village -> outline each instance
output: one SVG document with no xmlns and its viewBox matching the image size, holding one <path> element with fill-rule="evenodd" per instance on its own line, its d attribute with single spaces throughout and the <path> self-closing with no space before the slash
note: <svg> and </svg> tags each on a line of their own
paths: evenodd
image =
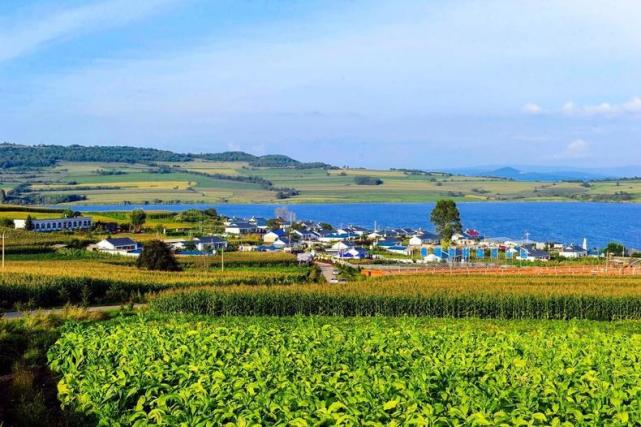
<svg viewBox="0 0 641 427">
<path fill-rule="evenodd" d="M 167 231 L 156 232 L 177 256 L 194 256 L 213 255 L 229 251 L 252 252 L 287 252 L 295 254 L 300 262 L 311 262 L 318 259 L 333 261 L 349 261 L 400 264 L 467 264 L 475 262 L 546 262 L 552 259 L 576 260 L 589 257 L 602 259 L 606 254 L 602 248 L 590 248 L 586 238 L 579 244 L 564 242 L 543 242 L 530 240 L 527 235 L 522 240 L 508 237 L 486 237 L 476 229 L 465 229 L 459 233 L 454 233 L 449 240 L 441 239 L 436 233 L 420 228 L 368 228 L 356 225 L 338 226 L 306 220 L 296 221 L 292 219 L 252 217 L 247 218 L 231 217 L 221 218 L 222 229 L 220 233 L 202 234 L 190 232 L 188 238 L 166 236 Z M 15 219 L 14 224 L 17 229 L 29 229 L 36 232 L 84 232 L 99 228 L 109 234 L 106 238 L 88 246 L 87 250 L 125 256 L 137 257 L 142 251 L 145 241 L 137 241 L 136 234 L 119 236 L 122 231 L 117 224 L 96 223 L 90 216 L 77 216 L 69 218 L 32 219 Z"/>
</svg>

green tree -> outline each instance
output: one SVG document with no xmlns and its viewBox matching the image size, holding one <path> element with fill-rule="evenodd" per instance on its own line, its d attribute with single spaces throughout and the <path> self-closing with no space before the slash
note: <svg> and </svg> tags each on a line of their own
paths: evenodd
<svg viewBox="0 0 641 427">
<path fill-rule="evenodd" d="M 4 203 L 6 200 L 6 191 L 4 189 L 0 189 L 0 203 Z"/>
<path fill-rule="evenodd" d="M 130 218 L 131 224 L 134 230 L 134 232 L 140 232 L 146 220 L 146 214 L 144 210 L 140 209 L 136 209 L 131 211 Z"/>
<path fill-rule="evenodd" d="M 462 232 L 462 226 L 460 217 L 460 213 L 454 201 L 452 200 L 439 200 L 431 213 L 430 219 L 436 228 L 439 235 L 442 240 L 450 240 L 454 234 Z"/>
<path fill-rule="evenodd" d="M 624 252 L 624 246 L 618 243 L 612 242 L 610 242 L 604 250 L 603 252 L 614 256 L 623 256 Z"/>
<path fill-rule="evenodd" d="M 141 254 L 138 258 L 136 264 L 138 268 L 151 270 L 174 271 L 179 271 L 180 267 L 171 249 L 163 241 L 157 240 L 151 240 L 145 244 Z"/>
<path fill-rule="evenodd" d="M 34 228 L 33 220 L 31 216 L 32 215 L 28 215 L 25 221 L 25 230 L 30 231 L 32 231 Z"/>
<path fill-rule="evenodd" d="M 278 218 L 274 218 L 272 219 L 267 220 L 267 224 L 266 224 L 270 230 L 276 230 L 280 228 L 282 220 Z"/>
</svg>

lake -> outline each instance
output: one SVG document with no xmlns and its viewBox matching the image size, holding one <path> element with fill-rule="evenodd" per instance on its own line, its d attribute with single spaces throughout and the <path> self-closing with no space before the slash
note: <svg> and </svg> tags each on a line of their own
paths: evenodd
<svg viewBox="0 0 641 427">
<path fill-rule="evenodd" d="M 523 239 L 527 231 L 531 240 L 544 241 L 556 241 L 581 244 L 583 238 L 587 238 L 590 247 L 602 247 L 612 240 L 630 247 L 641 249 L 641 204 L 592 203 L 570 202 L 465 202 L 458 204 L 464 227 L 478 229 L 487 237 L 505 236 L 514 239 Z M 352 204 L 300 204 L 286 205 L 287 209 L 295 214 L 296 218 L 330 223 L 336 226 L 352 224 L 373 228 L 375 221 L 378 227 L 421 227 L 425 229 L 433 229 L 428 219 L 434 203 L 356 203 Z M 275 209 L 282 205 L 258 204 L 186 204 L 162 205 L 105 205 L 77 206 L 81 210 L 90 212 L 131 210 L 136 208 L 177 211 L 214 207 L 221 215 L 247 217 L 253 216 L 273 217 Z"/>
</svg>

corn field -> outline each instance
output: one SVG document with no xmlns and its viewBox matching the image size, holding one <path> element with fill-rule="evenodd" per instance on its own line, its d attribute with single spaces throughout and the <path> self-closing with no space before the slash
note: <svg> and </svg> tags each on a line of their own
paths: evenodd
<svg viewBox="0 0 641 427">
<path fill-rule="evenodd" d="M 0 307 L 8 309 L 20 304 L 30 308 L 59 306 L 68 303 L 84 304 L 99 303 L 120 303 L 132 300 L 139 301 L 148 293 L 171 288 L 199 286 L 296 284 L 306 282 L 310 269 L 305 267 L 281 266 L 283 267 L 246 269 L 239 268 L 198 270 L 190 269 L 180 272 L 168 272 L 141 270 L 129 265 L 92 260 L 78 261 L 45 261 L 13 261 L 7 264 L 4 272 L 0 273 Z"/>
<path fill-rule="evenodd" d="M 358 316 L 428 316 L 432 317 L 518 319 L 589 319 L 594 320 L 641 319 L 641 277 L 593 277 L 454 276 L 426 276 L 422 275 L 378 278 L 352 283 L 332 285 L 270 286 L 247 286 L 169 291 L 151 298 L 151 307 L 162 312 L 179 312 L 220 316 L 251 315 L 283 316 L 298 315 Z"/>
</svg>

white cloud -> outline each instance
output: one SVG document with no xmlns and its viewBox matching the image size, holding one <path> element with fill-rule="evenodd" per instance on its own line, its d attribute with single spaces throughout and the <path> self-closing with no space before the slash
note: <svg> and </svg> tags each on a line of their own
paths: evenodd
<svg viewBox="0 0 641 427">
<path fill-rule="evenodd" d="M 134 20 L 142 18 L 177 0 L 150 0 L 142 1 L 116 0 L 107 0 L 77 7 L 60 10 L 48 16 L 34 16 L 26 21 L 9 26 L 4 22 L 0 31 L 0 63 L 29 53 L 50 42 L 109 27 L 126 24 Z"/>
<path fill-rule="evenodd" d="M 585 140 L 581 139 L 576 139 L 569 143 L 565 150 L 560 157 L 565 158 L 576 158 L 585 156 L 585 155 L 589 148 L 589 144 Z"/>
<path fill-rule="evenodd" d="M 528 103 L 523 106 L 523 110 L 525 113 L 534 115 L 539 114 L 542 112 L 542 108 L 537 104 L 533 103 Z"/>
<path fill-rule="evenodd" d="M 594 105 L 588 105 L 580 106 L 571 101 L 566 102 L 561 108 L 561 112 L 564 114 L 574 116 L 595 116 L 612 117 L 628 115 L 637 115 L 641 116 L 641 98 L 637 97 L 633 97 L 631 100 L 618 104 L 613 104 L 606 102 Z"/>
</svg>

